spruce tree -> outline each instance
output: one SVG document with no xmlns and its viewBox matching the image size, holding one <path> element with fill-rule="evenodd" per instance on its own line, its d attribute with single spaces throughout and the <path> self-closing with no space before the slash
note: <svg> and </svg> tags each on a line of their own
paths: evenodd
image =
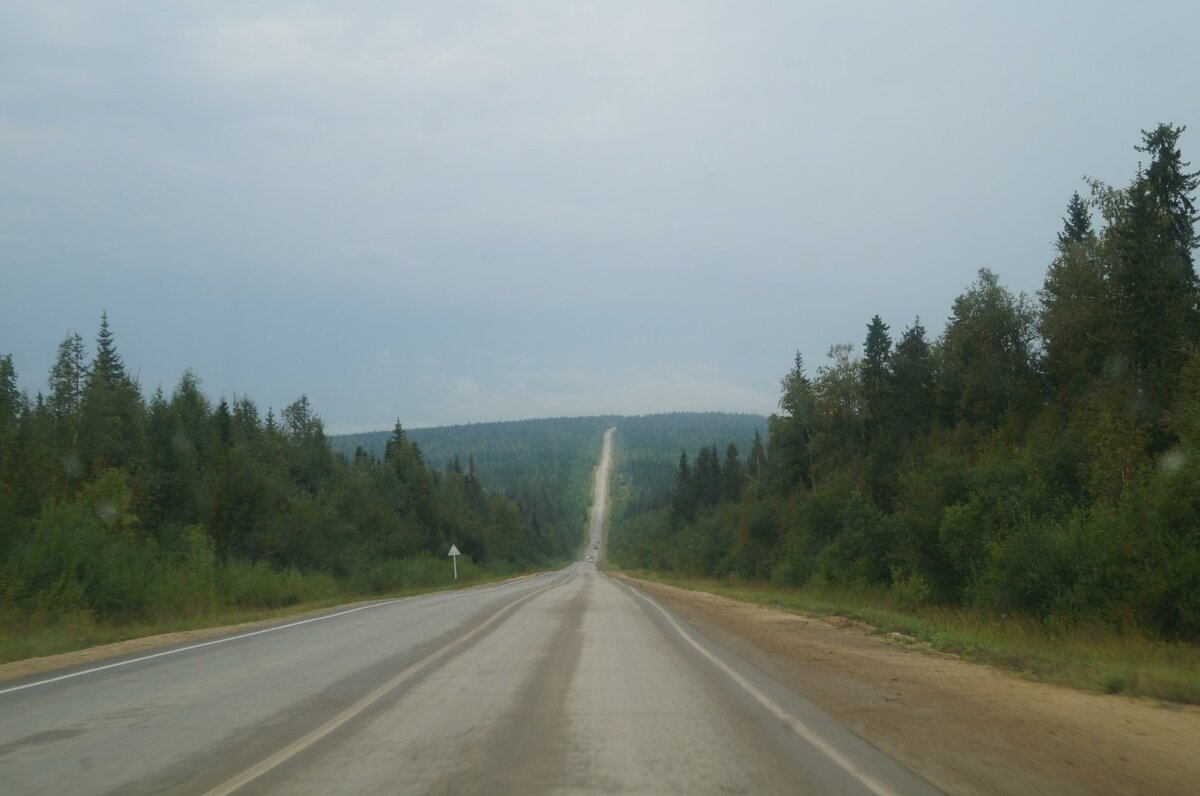
<svg viewBox="0 0 1200 796">
<path fill-rule="evenodd" d="M 1087 204 L 1076 190 L 1068 203 L 1067 215 L 1063 220 L 1063 230 L 1058 233 L 1058 244 L 1061 249 L 1065 249 L 1070 243 L 1082 243 L 1088 240 L 1094 235 Z"/>
<path fill-rule="evenodd" d="M 1187 171 L 1176 142 L 1185 128 L 1162 124 L 1151 131 L 1143 131 L 1143 145 L 1135 149 L 1151 156 L 1150 167 L 1140 170 L 1126 194 L 1126 205 L 1112 227 L 1116 257 L 1113 267 L 1113 301 L 1123 352 L 1133 366 L 1143 395 L 1143 418 L 1155 423 L 1171 402 L 1176 377 L 1184 361 L 1186 345 L 1200 334 L 1199 293 L 1191 250 L 1197 245 L 1195 204 L 1192 195 L 1199 183 L 1200 173 Z"/>
<path fill-rule="evenodd" d="M 5 549 L 5 536 L 17 510 L 14 492 L 19 473 L 24 463 L 18 457 L 18 441 L 23 418 L 28 416 L 28 402 L 18 388 L 16 374 L 11 354 L 0 356 L 0 527 L 0 552 Z"/>
<path fill-rule="evenodd" d="M 4 439 L 2 435 L 16 426 L 19 417 L 24 410 L 27 402 L 17 386 L 17 378 L 11 354 L 0 356 L 0 439 Z"/>
<path fill-rule="evenodd" d="M 407 454 L 409 445 L 406 434 L 399 419 L 397 418 L 391 435 L 385 444 L 384 457 L 384 462 L 394 463 L 403 455 Z"/>
<path fill-rule="evenodd" d="M 1059 234 L 1058 251 L 1048 270 L 1039 296 L 1042 306 L 1038 326 L 1043 348 L 1041 364 L 1052 389 L 1061 401 L 1070 401 L 1083 394 L 1085 385 L 1101 373 L 1105 364 L 1117 351 L 1114 338 L 1114 321 L 1108 281 L 1104 242 L 1092 232 L 1085 202 L 1075 192 L 1069 204 L 1063 231 Z"/>
<path fill-rule="evenodd" d="M 219 443 L 223 448 L 229 446 L 232 441 L 232 415 L 228 404 L 223 396 L 217 406 L 214 416 L 214 420 L 216 435 Z"/>
<path fill-rule="evenodd" d="M 711 507 L 719 501 L 721 488 L 720 467 L 715 445 L 703 447 L 699 450 L 695 465 L 693 479 L 695 486 L 695 492 L 698 502 Z"/>
<path fill-rule="evenodd" d="M 864 400 L 867 412 L 867 428 L 870 433 L 884 423 L 887 404 L 887 391 L 892 343 L 888 327 L 877 313 L 870 321 L 864 345 L 864 354 L 860 365 Z"/>
<path fill-rule="evenodd" d="M 110 389 L 116 387 L 126 375 L 123 362 L 116 348 L 113 334 L 110 328 L 106 311 L 102 311 L 100 330 L 97 335 L 97 350 L 92 367 L 92 372 L 100 377 Z"/>
<path fill-rule="evenodd" d="M 935 389 L 935 371 L 925 330 L 918 316 L 909 328 L 904 331 L 893 352 L 889 391 L 893 402 L 892 412 L 896 430 L 903 436 L 910 439 L 926 432 L 932 420 Z"/>
<path fill-rule="evenodd" d="M 93 476 L 107 468 L 122 468 L 140 459 L 144 442 L 144 406 L 138 386 L 128 377 L 115 343 L 105 312 L 97 338 L 97 350 L 87 373 L 80 410 L 80 446 L 84 465 Z"/>
<path fill-rule="evenodd" d="M 1190 270 L 1194 265 L 1192 251 L 1200 242 L 1195 226 L 1199 217 L 1192 194 L 1200 184 L 1200 172 L 1185 171 L 1191 163 L 1183 161 L 1178 145 L 1179 136 L 1186 130 L 1186 126 L 1176 127 L 1169 124 L 1161 124 L 1151 131 L 1142 131 L 1143 144 L 1135 149 L 1151 156 L 1151 163 L 1144 175 L 1145 190 L 1134 193 L 1134 202 L 1145 202 L 1158 212 L 1162 226 L 1159 233 Z"/>
<path fill-rule="evenodd" d="M 686 451 L 681 451 L 676 473 L 675 485 L 672 496 L 672 520 L 677 524 L 690 522 L 695 517 L 696 501 L 695 486 L 693 474 Z"/>
<path fill-rule="evenodd" d="M 781 379 L 782 393 L 779 405 L 784 414 L 770 416 L 768 427 L 773 475 L 778 479 L 778 485 L 785 493 L 797 485 L 813 486 L 812 459 L 812 432 L 816 419 L 816 402 L 812 384 L 806 374 L 802 355 L 797 351 L 792 370 Z"/>
<path fill-rule="evenodd" d="M 747 473 L 750 478 L 757 480 L 761 480 L 767 473 L 767 455 L 759 431 L 755 429 L 751 450 L 747 463 Z"/>
<path fill-rule="evenodd" d="M 735 443 L 730 442 L 727 446 L 724 461 L 721 467 L 721 500 L 736 501 L 740 498 L 744 473 L 738 449 Z"/>
</svg>

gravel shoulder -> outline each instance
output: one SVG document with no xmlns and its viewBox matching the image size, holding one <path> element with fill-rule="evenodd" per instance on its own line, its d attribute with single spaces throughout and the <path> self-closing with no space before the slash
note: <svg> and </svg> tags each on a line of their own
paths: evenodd
<svg viewBox="0 0 1200 796">
<path fill-rule="evenodd" d="M 847 620 L 811 618 L 700 592 L 614 575 L 638 587 L 714 641 L 734 651 L 825 710 L 855 732 L 950 794 L 1195 794 L 1200 786 L 1200 708 L 1090 693 L 1024 680 L 1014 675 L 952 656 L 901 645 Z"/>
</svg>

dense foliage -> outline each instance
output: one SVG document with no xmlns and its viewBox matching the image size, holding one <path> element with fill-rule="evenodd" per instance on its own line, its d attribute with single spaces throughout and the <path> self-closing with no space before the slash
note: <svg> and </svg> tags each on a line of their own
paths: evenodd
<svg viewBox="0 0 1200 796">
<path fill-rule="evenodd" d="M 753 460 L 761 467 L 766 466 L 762 439 L 767 429 L 767 418 L 760 415 L 724 413 L 669 413 L 626 418 L 616 425 L 615 443 L 616 459 L 614 493 L 618 498 L 612 523 L 621 523 L 625 517 L 635 516 L 670 500 L 681 450 L 700 450 L 699 459 L 706 459 L 711 440 L 730 440 L 722 454 L 739 462 L 739 467 L 726 467 L 726 479 L 732 482 L 746 476 L 740 469 L 744 451 L 753 458 L 756 450 L 758 458 Z"/>
<path fill-rule="evenodd" d="M 450 571 L 444 555 L 453 541 L 476 565 L 505 570 L 561 559 L 580 543 L 583 521 L 550 529 L 503 496 L 486 492 L 474 473 L 427 468 L 420 449 L 397 423 L 377 455 L 339 456 L 331 448 L 321 420 L 305 397 L 265 417 L 250 398 L 209 400 L 195 375 L 186 371 L 170 396 L 158 389 L 147 402 L 124 366 L 104 316 L 90 362 L 81 336 L 71 333 L 59 347 L 46 392 L 31 399 L 18 390 L 12 356 L 0 357 L 0 616 L 10 623 L 84 614 L 111 621 L 137 621 L 209 612 L 224 606 L 271 606 L 341 593 L 366 594 L 443 582 Z"/>
<path fill-rule="evenodd" d="M 619 421 L 613 417 L 581 417 L 482 423 L 442 427 L 409 429 L 408 437 L 420 446 L 427 462 L 450 475 L 463 475 L 469 483 L 482 478 L 489 488 L 510 498 L 539 529 L 548 547 L 544 554 L 562 558 L 576 552 L 591 500 L 591 477 L 600 455 L 603 431 Z M 381 455 L 388 436 L 385 432 L 330 437 L 333 449 L 351 457 L 361 450 L 370 455 Z"/>
<path fill-rule="evenodd" d="M 918 318 L 896 338 L 879 316 L 870 319 L 861 355 L 845 344 L 832 347 L 828 362 L 810 375 L 799 355 L 783 380 L 779 412 L 770 418 L 765 468 L 753 467 L 713 446 L 679 459 L 671 492 L 652 506 L 619 515 L 612 552 L 625 564 L 696 574 L 771 579 L 782 583 L 883 584 L 912 605 L 927 601 L 1029 615 L 1054 623 L 1102 623 L 1178 639 L 1200 639 L 1200 298 L 1194 266 L 1197 173 L 1188 172 L 1177 145 L 1182 128 L 1164 125 L 1144 133 L 1140 149 L 1150 160 L 1123 190 L 1092 181 L 1090 199 L 1073 196 L 1038 301 L 1011 292 L 987 269 L 956 300 L 942 334 L 932 341 Z M 731 487 L 730 467 L 745 481 L 741 491 Z"/>
<path fill-rule="evenodd" d="M 578 544 L 578 530 L 585 521 L 591 499 L 592 475 L 599 458 L 604 429 L 617 427 L 617 449 L 624 471 L 637 474 L 629 480 L 625 491 L 636 489 L 635 499 L 623 501 L 622 506 L 652 506 L 672 489 L 676 452 L 682 447 L 693 447 L 711 439 L 742 439 L 748 451 L 753 436 L 766 433 L 766 418 L 755 415 L 683 412 L 637 416 L 599 416 L 484 423 L 408 430 L 408 437 L 419 445 L 429 463 L 442 466 L 447 473 L 465 473 L 468 479 L 479 477 L 512 500 L 541 527 L 546 538 L 557 545 L 554 554 L 570 555 Z M 388 436 L 385 431 L 330 437 L 333 449 L 346 455 L 381 455 Z"/>
</svg>

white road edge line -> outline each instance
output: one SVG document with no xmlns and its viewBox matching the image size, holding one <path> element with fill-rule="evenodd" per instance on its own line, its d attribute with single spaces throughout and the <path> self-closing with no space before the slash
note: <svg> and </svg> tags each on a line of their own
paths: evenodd
<svg viewBox="0 0 1200 796">
<path fill-rule="evenodd" d="M 786 724 L 802 738 L 829 758 L 877 796 L 899 796 L 894 791 L 859 768 L 812 729 L 789 713 L 759 689 L 701 645 L 659 604 L 633 587 L 610 578 L 658 610 L 681 637 L 771 713 Z"/>
<path fill-rule="evenodd" d="M 161 657 L 190 651 L 205 647 L 251 637 L 343 615 L 371 608 L 392 604 L 413 598 L 408 597 L 354 608 L 332 614 L 328 614 L 273 627 L 187 646 L 117 662 L 0 690 L 0 695 L 48 684 Z"/>
<path fill-rule="evenodd" d="M 0 689 L 0 695 L 6 694 L 53 683 L 158 658 L 269 633 L 377 607 L 381 607 L 411 600 L 429 595 L 423 594 L 382 601 L 333 613 L 236 635 L 151 654 L 45 679 L 17 686 Z M 465 589 L 449 594 L 470 591 Z M 447 592 L 434 592 L 430 594 L 443 594 Z"/>
<path fill-rule="evenodd" d="M 414 674 L 449 651 L 463 644 L 489 627 L 517 606 L 533 597 L 567 582 L 573 577 L 572 574 L 529 593 L 506 605 L 470 631 L 432 652 L 397 675 L 322 725 L 234 777 L 206 792 L 205 796 L 226 796 L 236 791 L 305 750 L 356 717 L 373 704 L 407 680 Z"/>
</svg>

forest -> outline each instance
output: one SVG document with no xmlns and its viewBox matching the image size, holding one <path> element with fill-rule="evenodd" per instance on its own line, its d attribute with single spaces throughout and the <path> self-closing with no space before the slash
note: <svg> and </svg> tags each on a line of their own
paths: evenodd
<svg viewBox="0 0 1200 796">
<path fill-rule="evenodd" d="M 1065 626 L 1104 626 L 1170 640 L 1200 640 L 1200 298 L 1194 266 L 1197 172 L 1189 172 L 1177 143 L 1184 128 L 1165 124 L 1144 132 L 1137 149 L 1146 159 L 1126 188 L 1089 180 L 1087 196 L 1072 195 L 1042 286 L 1035 298 L 1006 288 L 992 271 L 982 270 L 954 302 L 943 330 L 933 338 L 918 317 L 897 334 L 878 314 L 868 322 L 860 353 L 850 344 L 835 344 L 813 373 L 799 354 L 781 382 L 780 410 L 769 418 L 766 444 L 748 451 L 729 437 L 679 451 L 671 483 L 647 490 L 649 498 L 615 508 L 611 553 L 620 565 L 688 575 L 770 581 L 780 584 L 889 589 L 901 604 L 958 606 Z M 622 460 L 617 471 L 635 483 L 636 477 Z"/>
<path fill-rule="evenodd" d="M 617 448 L 623 471 L 636 477 L 616 476 L 626 492 L 636 489 L 637 497 L 621 505 L 648 508 L 673 483 L 675 456 L 680 447 L 692 447 L 714 437 L 741 440 L 748 451 L 753 436 L 766 433 L 766 418 L 758 415 L 711 412 L 678 412 L 631 416 L 606 415 L 569 418 L 549 418 L 410 429 L 407 436 L 419 445 L 429 464 L 484 480 L 492 489 L 514 501 L 533 523 L 566 529 L 554 538 L 567 538 L 585 522 L 591 498 L 592 476 L 600 455 L 603 431 L 610 427 L 617 427 Z M 333 450 L 347 456 L 382 455 L 389 432 L 330 436 Z"/>
<path fill-rule="evenodd" d="M 22 633 L 64 622 L 132 623 L 208 615 L 227 608 L 277 607 L 304 601 L 360 596 L 443 584 L 451 573 L 444 554 L 454 542 L 468 558 L 459 564 L 464 578 L 547 566 L 571 556 L 582 541 L 584 508 L 564 513 L 557 523 L 546 523 L 485 485 L 471 467 L 429 467 L 419 445 L 397 424 L 375 452 L 343 456 L 333 451 L 319 415 L 304 395 L 279 412 L 263 411 L 247 396 L 211 401 L 196 375 L 187 370 L 169 395 L 159 388 L 147 400 L 124 364 L 105 314 L 90 359 L 81 335 L 69 333 L 59 346 L 46 391 L 31 398 L 19 390 L 12 355 L 0 357 L 0 632 Z"/>
<path fill-rule="evenodd" d="M 573 554 L 590 505 L 592 472 L 599 458 L 603 431 L 618 422 L 615 417 L 580 417 L 481 423 L 407 430 L 409 438 L 419 446 L 430 466 L 485 482 L 489 488 L 516 503 L 531 522 L 543 528 L 548 537 L 562 544 L 548 552 L 557 558 Z M 332 449 L 351 458 L 361 450 L 370 455 L 381 456 L 389 435 L 386 431 L 362 434 L 331 436 Z"/>
</svg>

